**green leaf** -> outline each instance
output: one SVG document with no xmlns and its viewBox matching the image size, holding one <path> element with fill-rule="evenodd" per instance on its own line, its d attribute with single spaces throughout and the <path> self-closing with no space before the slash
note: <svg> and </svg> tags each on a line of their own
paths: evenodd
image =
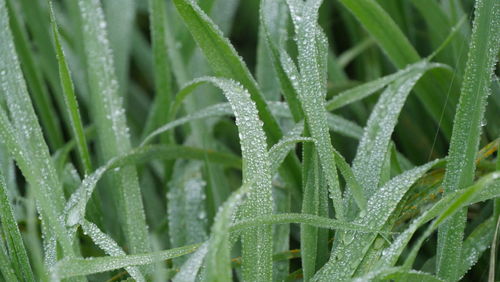
<svg viewBox="0 0 500 282">
<path fill-rule="evenodd" d="M 489 95 L 493 69 L 498 58 L 498 52 L 500 44 L 500 2 L 493 0 L 477 0 L 475 8 L 475 15 L 468 56 L 461 92 L 460 99 L 454 121 L 453 130 L 445 176 L 443 185 L 446 193 L 454 191 L 471 185 L 474 178 L 475 166 L 475 157 L 477 152 L 481 130 L 481 122 L 484 115 L 486 104 L 486 99 Z M 461 253 L 462 243 L 466 217 L 466 210 L 464 209 L 453 217 L 440 228 L 438 239 L 437 270 L 438 276 L 446 280 L 457 280 L 458 270 Z"/>
</svg>

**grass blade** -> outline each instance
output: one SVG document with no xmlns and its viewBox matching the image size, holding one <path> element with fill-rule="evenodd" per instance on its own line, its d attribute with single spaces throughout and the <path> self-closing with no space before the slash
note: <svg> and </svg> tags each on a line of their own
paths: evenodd
<svg viewBox="0 0 500 282">
<path fill-rule="evenodd" d="M 475 163 L 475 157 L 478 149 L 479 139 L 481 132 L 481 121 L 485 111 L 487 95 L 489 95 L 493 69 L 498 58 L 498 52 L 500 44 L 500 2 L 493 0 L 477 0 L 475 8 L 475 16 L 468 57 L 460 98 L 454 122 L 447 167 L 443 186 L 446 193 L 469 186 L 474 179 Z M 437 267 L 438 276 L 447 280 L 457 280 L 458 271 L 465 221 L 465 209 L 452 217 L 445 225 L 440 228 L 438 244 Z"/>
<path fill-rule="evenodd" d="M 17 275 L 18 279 L 26 281 L 35 281 L 25 247 L 15 218 L 13 212 L 7 193 L 7 187 L 2 173 L 0 170 L 0 221 L 2 224 L 3 233 L 9 252 L 11 263 Z M 0 244 L 4 244 L 1 241 Z"/>
<path fill-rule="evenodd" d="M 127 267 L 151 264 L 156 262 L 174 258 L 194 252 L 199 246 L 199 244 L 196 245 L 186 246 L 178 248 L 155 252 L 143 254 L 100 257 L 64 259 L 58 262 L 52 269 L 53 277 L 60 279 L 69 278 L 77 276 L 88 275 Z"/>
<path fill-rule="evenodd" d="M 56 21 L 51 2 L 50 3 L 51 26 L 53 34 L 53 38 L 59 67 L 59 73 L 62 91 L 64 95 L 64 100 L 70 121 L 73 135 L 85 175 L 89 174 L 92 170 L 92 166 L 82 122 L 75 93 L 74 88 L 69 69 L 63 49 L 60 42 L 60 36 L 58 27 Z"/>
<path fill-rule="evenodd" d="M 128 130 L 121 100 L 118 95 L 119 87 L 114 68 L 113 57 L 111 53 L 110 44 L 107 38 L 106 24 L 100 2 L 96 0 L 80 0 L 78 3 L 82 17 L 83 33 L 88 70 L 88 75 L 91 92 L 91 101 L 94 118 L 97 129 L 98 143 L 103 155 L 103 159 L 107 160 L 125 153 L 131 149 Z M 126 167 L 113 174 L 113 178 L 116 190 L 112 192 L 118 200 L 118 208 L 122 211 L 119 213 L 123 232 L 127 239 L 131 253 L 137 253 L 146 252 L 150 250 L 143 206 L 135 167 Z"/>
</svg>

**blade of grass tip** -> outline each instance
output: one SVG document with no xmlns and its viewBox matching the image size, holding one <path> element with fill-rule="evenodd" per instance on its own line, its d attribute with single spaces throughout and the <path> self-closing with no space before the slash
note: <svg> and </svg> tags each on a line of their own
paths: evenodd
<svg viewBox="0 0 500 282">
<path fill-rule="evenodd" d="M 49 92 L 44 82 L 39 66 L 36 64 L 26 32 L 24 31 L 18 18 L 18 14 L 14 6 L 10 0 L 6 2 L 10 17 L 10 25 L 16 47 L 16 51 L 18 52 L 21 64 L 23 69 L 26 74 L 26 79 L 29 87 L 32 93 L 31 97 L 34 101 L 34 105 L 40 118 L 40 121 L 46 133 L 47 138 L 46 138 L 52 150 L 55 150 L 63 145 L 63 139 L 62 132 L 58 117 L 55 113 L 55 109 L 51 101 Z"/>
<path fill-rule="evenodd" d="M 326 107 L 328 111 L 332 111 L 350 104 L 365 98 L 376 93 L 388 85 L 401 78 L 404 77 L 410 73 L 417 71 L 424 72 L 428 70 L 431 67 L 429 66 L 422 68 L 422 66 L 426 64 L 425 61 L 419 61 L 397 72 L 377 79 L 360 85 L 342 92 L 335 96 L 330 100 L 327 103 Z"/>
<path fill-rule="evenodd" d="M 413 87 L 426 71 L 440 65 L 429 64 L 424 61 L 417 67 L 405 75 L 399 78 L 389 85 L 381 95 L 369 118 L 355 156 L 352 167 L 354 173 L 364 190 L 365 197 L 373 195 L 379 186 L 380 179 L 385 156 L 389 148 L 390 139 L 400 113 L 407 98 L 410 92 Z"/>
<path fill-rule="evenodd" d="M 207 222 L 205 196 L 203 192 L 206 188 L 206 183 L 202 176 L 202 162 L 182 161 L 178 160 L 175 164 L 173 169 L 172 178 L 168 185 L 167 202 L 169 231 L 170 247 L 177 247 L 202 242 L 208 239 L 207 228 Z M 173 260 L 174 267 L 179 268 L 187 259 L 187 257 L 181 257 Z"/>
<path fill-rule="evenodd" d="M 91 101 L 94 119 L 97 129 L 98 142 L 105 160 L 109 159 L 128 152 L 131 148 L 129 133 L 123 108 L 122 101 L 118 95 L 119 87 L 115 74 L 113 58 L 107 37 L 106 24 L 100 2 L 96 0 L 79 0 L 78 2 L 82 18 L 82 25 L 90 88 L 91 92 Z M 138 253 L 150 251 L 147 228 L 142 200 L 135 167 L 130 166 L 113 173 L 115 188 L 112 192 L 118 200 L 118 208 L 123 230 L 130 248 L 131 253 Z"/>
<path fill-rule="evenodd" d="M 224 37 L 221 32 L 202 10 L 198 7 L 196 3 L 188 0 L 173 0 L 174 4 L 186 25 L 204 54 L 206 59 L 216 75 L 232 79 L 239 82 L 247 89 L 250 94 L 252 99 L 256 104 L 260 118 L 264 124 L 264 129 L 271 145 L 278 142 L 282 135 L 282 131 L 277 122 L 270 112 L 258 86 L 247 67 L 238 55 L 236 51 L 227 38 Z M 298 160 L 294 155 L 289 155 L 285 161 L 284 168 L 280 169 L 280 173 L 286 182 L 295 189 L 299 189 L 300 185 L 300 172 Z"/>
<path fill-rule="evenodd" d="M 166 39 L 166 23 L 167 12 L 164 0 L 149 0 L 150 26 L 152 42 L 154 75 L 155 91 L 155 98 L 144 129 L 143 134 L 148 134 L 155 128 L 167 122 L 168 120 L 171 101 L 173 99 L 172 86 L 171 68 L 167 51 L 168 47 Z"/>
<path fill-rule="evenodd" d="M 74 256 L 72 243 L 61 220 L 58 215 L 60 215 L 64 204 L 64 197 L 61 185 L 51 160 L 48 148 L 45 142 L 27 91 L 26 86 L 20 67 L 9 25 L 9 18 L 4 0 L 0 0 L 0 39 L 3 43 L 0 47 L 0 85 L 2 93 L 12 118 L 12 124 L 4 110 L 0 107 L 0 134 L 4 143 L 22 171 L 27 181 L 32 187 L 39 206 L 39 210 L 43 221 L 50 226 L 51 233 L 58 238 L 64 254 L 68 256 Z"/>
<path fill-rule="evenodd" d="M 379 5 L 377 1 L 365 0 L 339 0 L 356 18 L 370 34 L 392 62 L 399 68 L 403 68 L 420 60 L 420 56 L 397 25 L 384 9 Z M 452 123 L 453 111 L 452 106 L 455 102 L 454 88 L 449 95 L 441 95 L 450 91 L 449 82 L 450 77 L 441 77 L 444 75 L 432 72 L 430 76 L 425 76 L 415 89 L 420 100 L 430 114 L 439 125 L 445 136 L 450 136 Z"/>
<path fill-rule="evenodd" d="M 473 28 L 466 67 L 461 92 L 460 99 L 455 116 L 449 154 L 443 186 L 446 194 L 472 184 L 475 170 L 475 158 L 478 148 L 479 139 L 481 132 L 481 122 L 485 111 L 487 95 L 489 95 L 493 69 L 498 58 L 498 52 L 500 45 L 500 2 L 493 0 L 477 0 L 475 6 Z M 466 208 L 451 218 L 440 229 L 438 234 L 437 271 L 439 277 L 448 280 L 457 280 L 457 272 L 460 259 L 462 243 L 466 217 Z"/>
<path fill-rule="evenodd" d="M 286 37 L 288 34 L 278 35 L 277 27 L 279 26 L 275 24 L 275 19 L 280 14 L 283 19 L 287 14 L 287 9 L 288 9 L 284 0 L 274 1 L 264 0 L 261 1 L 260 14 L 260 25 L 264 34 L 269 50 L 269 55 L 280 83 L 281 90 L 290 108 L 294 121 L 298 122 L 303 119 L 303 114 L 296 89 L 294 87 L 290 77 L 286 73 L 281 63 L 280 54 L 280 50 L 284 49 L 283 42 L 275 40 Z"/>
<path fill-rule="evenodd" d="M 229 232 L 235 214 L 239 206 L 244 203 L 244 198 L 251 190 L 256 180 L 255 178 L 242 185 L 237 191 L 233 192 L 229 198 L 224 203 L 218 212 L 214 221 L 211 231 L 210 239 L 208 243 L 208 250 L 206 258 L 206 281 L 222 281 L 227 282 L 232 281 L 231 261 L 230 258 L 231 240 Z M 245 201 L 249 201 L 248 197 Z"/>
<path fill-rule="evenodd" d="M 352 223 L 363 225 L 373 229 L 381 229 L 397 206 L 400 201 L 411 186 L 430 169 L 439 162 L 434 161 L 415 168 L 395 177 L 389 181 L 376 193 L 368 200 L 366 212 L 358 216 Z M 334 247 L 329 261 L 314 277 L 313 281 L 338 281 L 349 278 L 353 275 L 373 241 L 377 235 L 367 233 L 361 234 L 354 232 L 344 232 L 339 234 L 340 238 L 334 242 Z"/>
<path fill-rule="evenodd" d="M 0 170 L 0 219 L 6 243 L 10 256 L 10 260 L 16 272 L 18 279 L 26 281 L 35 281 L 25 247 L 15 218 L 13 212 L 7 193 L 7 187 L 2 173 Z"/>
<path fill-rule="evenodd" d="M 51 20 L 51 25 L 53 34 L 53 38 L 59 67 L 59 72 L 61 85 L 64 96 L 64 100 L 70 121 L 73 135 L 85 175 L 89 174 L 92 170 L 91 158 L 89 153 L 86 139 L 76 97 L 72 80 L 66 58 L 60 42 L 60 36 L 54 13 L 52 7 L 52 2 L 49 1 L 49 5 Z"/>
<path fill-rule="evenodd" d="M 195 251 L 201 244 L 197 244 L 195 245 L 187 246 L 161 251 L 149 253 L 133 255 L 108 256 L 102 257 L 78 258 L 72 258 L 60 260 L 52 269 L 53 277 L 57 277 L 58 279 L 62 279 L 104 272 L 127 267 L 152 264 L 158 261 L 163 261 L 191 253 Z"/>
<path fill-rule="evenodd" d="M 208 249 L 208 242 L 203 243 L 189 258 L 182 266 L 177 274 L 173 277 L 172 282 L 195 282 L 200 269 L 201 268 L 207 253 Z"/>
</svg>

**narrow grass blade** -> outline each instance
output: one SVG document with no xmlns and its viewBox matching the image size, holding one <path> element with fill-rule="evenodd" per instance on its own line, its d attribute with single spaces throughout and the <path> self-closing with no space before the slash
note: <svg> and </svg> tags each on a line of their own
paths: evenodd
<svg viewBox="0 0 500 282">
<path fill-rule="evenodd" d="M 208 242 L 203 243 L 189 258 L 182 266 L 177 274 L 173 277 L 172 282 L 195 282 L 200 269 L 206 256 L 208 249 Z"/>
<path fill-rule="evenodd" d="M 2 236 L 0 234 L 0 272 L 5 280 L 6 281 L 18 281 L 18 278 L 17 278 L 14 270 L 11 265 L 10 260 L 8 256 L 7 251 L 5 248 Z"/>
<path fill-rule="evenodd" d="M 409 73 L 424 73 L 430 69 L 437 67 L 439 65 L 426 64 L 424 60 L 419 62 L 411 65 L 393 74 L 388 75 L 370 82 L 365 83 L 361 85 L 342 92 L 331 99 L 327 103 L 326 108 L 330 111 L 340 108 L 365 98 L 376 93 L 377 91 L 382 89 L 391 83 L 405 76 Z"/>
<path fill-rule="evenodd" d="M 98 143 L 102 152 L 104 161 L 128 152 L 131 148 L 128 129 L 122 103 L 118 94 L 119 87 L 114 68 L 114 64 L 109 42 L 107 38 L 106 24 L 100 2 L 96 0 L 79 0 L 78 3 L 82 17 L 83 33 L 88 71 L 88 76 L 91 92 L 91 99 L 94 121 L 97 127 Z M 135 167 L 129 166 L 113 174 L 115 188 L 112 193 L 116 195 L 120 212 L 120 220 L 122 224 L 122 228 L 132 253 L 146 252 L 150 250 L 143 206 Z"/>
<path fill-rule="evenodd" d="M 3 235 L 5 239 L 7 247 L 9 251 L 10 259 L 12 265 L 17 275 L 18 279 L 26 281 L 35 281 L 25 247 L 15 218 L 13 212 L 7 193 L 7 187 L 2 173 L 0 170 L 0 221 L 2 224 Z M 4 244 L 1 241 L 0 244 Z"/>
<path fill-rule="evenodd" d="M 362 186 L 359 183 L 354 174 L 354 173 L 349 165 L 345 160 L 341 154 L 334 149 L 334 153 L 337 166 L 345 180 L 347 185 L 349 188 L 361 212 L 365 211 L 367 204 L 367 200 L 364 195 Z"/>
<path fill-rule="evenodd" d="M 491 245 L 490 259 L 489 272 L 488 278 L 489 282 L 494 282 L 495 280 L 495 271 L 496 263 L 495 265 L 497 254 L 496 249 L 498 244 L 497 243 L 498 234 L 500 227 L 500 218 L 498 218 L 497 221 L 495 228 L 495 233 L 494 231 L 493 239 Z"/>
<path fill-rule="evenodd" d="M 326 74 L 327 40 L 317 22 L 319 7 L 322 1 L 312 1 L 305 4 L 300 1 L 287 1 L 290 8 L 291 16 L 295 26 L 296 37 L 296 41 L 299 53 L 298 60 L 300 71 L 300 77 L 293 74 L 298 73 L 291 58 L 286 59 L 284 68 L 289 74 L 289 78 L 295 76 L 299 81 L 299 99 L 301 103 L 307 125 L 312 137 L 316 140 L 316 146 L 319 157 L 320 164 L 328 185 L 330 196 L 333 201 L 336 217 L 340 219 L 344 217 L 342 198 L 337 173 L 335 167 L 335 161 L 329 131 L 325 107 L 326 85 Z"/>
<path fill-rule="evenodd" d="M 486 104 L 486 99 L 489 95 L 493 69 L 498 58 L 498 52 L 500 44 L 500 2 L 493 0 L 477 0 L 475 7 L 475 16 L 469 49 L 469 53 L 462 86 L 460 99 L 454 121 L 446 172 L 443 186 L 446 193 L 469 186 L 474 179 L 475 163 L 475 158 L 478 148 L 479 139 L 481 132 L 481 121 L 484 115 Z M 461 250 L 466 217 L 465 209 L 453 217 L 444 225 L 440 228 L 438 240 L 437 269 L 438 276 L 447 280 L 457 280 L 458 268 L 461 254 Z"/>
<path fill-rule="evenodd" d="M 364 133 L 357 150 L 356 156 L 353 162 L 353 170 L 356 177 L 359 181 L 364 190 L 365 197 L 373 195 L 379 186 L 383 162 L 389 148 L 389 144 L 391 136 L 398 119 L 401 110 L 412 88 L 421 77 L 425 70 L 429 68 L 427 62 L 422 62 L 420 66 L 399 78 L 392 83 L 387 88 L 381 95 L 368 120 Z"/>
<path fill-rule="evenodd" d="M 372 281 L 386 280 L 395 281 L 416 281 L 439 282 L 445 282 L 437 277 L 436 277 L 431 274 L 419 271 L 413 270 L 407 270 L 400 267 L 395 267 L 393 268 L 384 268 L 376 270 L 365 275 L 365 276 L 354 279 L 353 278 L 353 282 Z"/>
<path fill-rule="evenodd" d="M 50 5 L 51 25 L 53 34 L 53 38 L 59 67 L 59 73 L 61 86 L 64 96 L 64 100 L 70 121 L 73 135 L 85 175 L 89 174 L 92 170 L 92 166 L 82 122 L 72 80 L 69 69 L 63 49 L 61 45 L 59 31 L 51 3 Z"/>
<path fill-rule="evenodd" d="M 0 39 L 3 43 L 0 47 L 0 90 L 9 110 L 12 121 L 10 121 L 4 109 L 0 107 L 0 135 L 7 148 L 33 189 L 39 204 L 40 212 L 45 223 L 50 225 L 50 232 L 57 237 L 65 254 L 69 256 L 74 255 L 72 244 L 67 234 L 63 223 L 58 216 L 62 210 L 64 203 L 64 198 L 62 188 L 51 159 L 27 91 L 26 86 L 20 67 L 9 26 L 9 18 L 4 0 L 0 0 Z"/>
<path fill-rule="evenodd" d="M 127 267 L 151 264 L 156 262 L 174 258 L 194 252 L 199 246 L 199 244 L 196 245 L 186 246 L 178 248 L 144 254 L 128 255 L 100 257 L 64 259 L 58 262 L 52 269 L 53 277 L 60 279 L 70 278 L 77 276 L 88 275 Z"/>
<path fill-rule="evenodd" d="M 458 273 L 458 277 L 462 278 L 478 261 L 482 254 L 490 247 L 488 242 L 493 241 L 495 230 L 495 225 L 494 218 L 490 218 L 474 229 L 468 237 L 464 241 L 462 249 L 462 257 L 463 259 Z M 492 254 L 495 252 L 491 252 Z"/>
<path fill-rule="evenodd" d="M 381 188 L 368 200 L 366 213 L 361 214 L 355 219 L 353 223 L 364 225 L 376 229 L 381 229 L 384 225 L 389 217 L 396 208 L 401 199 L 415 182 L 438 162 L 434 161 L 405 172 L 395 177 L 388 182 Z M 346 232 L 338 235 L 342 238 L 336 240 L 329 262 L 314 276 L 314 281 L 327 281 L 347 279 L 351 277 L 361 262 L 369 247 L 376 237 L 376 234 L 362 234 L 351 232 Z"/>
<path fill-rule="evenodd" d="M 58 117 L 54 113 L 56 112 L 51 100 L 49 92 L 46 85 L 44 84 L 42 72 L 33 55 L 30 49 L 31 47 L 28 40 L 28 36 L 22 26 L 17 12 L 11 0 L 7 1 L 10 18 L 10 25 L 16 47 L 23 70 L 25 73 L 28 86 L 32 94 L 31 96 L 40 119 L 41 125 L 46 133 L 47 139 L 51 149 L 55 150 L 63 145 L 63 137 L 60 123 Z"/>
<path fill-rule="evenodd" d="M 164 0 L 149 0 L 150 28 L 151 32 L 153 57 L 153 61 L 155 88 L 155 98 L 145 126 L 143 135 L 150 133 L 152 129 L 157 127 L 167 122 L 167 118 L 170 116 L 169 113 L 171 101 L 173 99 L 172 86 L 171 68 L 167 51 L 168 49 L 166 38 L 166 23 L 167 12 Z"/>
</svg>

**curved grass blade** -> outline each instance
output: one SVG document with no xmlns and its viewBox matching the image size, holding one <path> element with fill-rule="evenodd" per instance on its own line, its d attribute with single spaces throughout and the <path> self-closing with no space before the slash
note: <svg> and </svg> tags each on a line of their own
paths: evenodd
<svg viewBox="0 0 500 282">
<path fill-rule="evenodd" d="M 96 125 L 98 141 L 104 160 L 108 160 L 114 157 L 127 153 L 131 148 L 128 129 L 122 103 L 118 95 L 119 87 L 114 68 L 114 64 L 109 42 L 107 38 L 106 24 L 100 2 L 96 0 L 79 0 L 78 2 L 82 19 L 84 43 L 88 70 L 88 76 L 91 92 L 90 99 L 92 106 L 94 121 Z M 148 252 L 151 248 L 149 244 L 142 200 L 135 167 L 128 166 L 113 174 L 115 188 L 112 192 L 118 200 L 119 218 L 122 224 L 122 228 L 132 253 Z"/>
<path fill-rule="evenodd" d="M 98 257 L 84 258 L 74 258 L 64 259 L 58 262 L 52 269 L 53 277 L 60 279 L 71 278 L 71 277 L 87 275 L 123 268 L 127 267 L 145 265 L 174 258 L 194 252 L 201 244 L 195 244 L 197 245 L 186 246 L 178 248 L 143 254 Z"/>
<path fill-rule="evenodd" d="M 410 64 L 418 62 L 421 58 L 401 30 L 385 10 L 376 1 L 366 0 L 339 0 L 356 18 L 370 34 L 393 63 L 399 68 L 403 68 Z M 446 136 L 450 136 L 453 113 L 453 109 L 451 106 L 455 103 L 454 89 L 451 89 L 451 96 L 441 94 L 450 92 L 449 82 L 451 79 L 447 76 L 433 72 L 430 76 L 424 77 L 419 85 L 415 89 L 420 100 L 436 122 L 439 122 L 441 129 Z"/>
<path fill-rule="evenodd" d="M 97 183 L 107 171 L 118 169 L 119 171 L 123 167 L 129 165 L 134 165 L 154 159 L 174 159 L 181 158 L 201 160 L 206 160 L 223 164 L 236 168 L 241 168 L 241 161 L 237 156 L 194 148 L 182 146 L 166 145 L 156 145 L 152 146 L 146 146 L 140 147 L 122 156 L 111 159 L 108 163 L 102 166 L 97 169 L 83 180 L 81 186 L 69 199 L 64 210 L 66 215 L 66 223 L 69 227 L 80 223 L 84 216 L 87 203 L 89 200 Z"/>
<path fill-rule="evenodd" d="M 500 2 L 493 0 L 477 0 L 475 8 L 475 16 L 469 51 L 460 98 L 454 122 L 449 154 L 443 186 L 446 193 L 471 185 L 474 178 L 475 166 L 475 157 L 477 152 L 481 130 L 481 122 L 484 115 L 486 104 L 486 99 L 489 95 L 493 69 L 498 58 L 498 52 L 500 44 Z M 457 280 L 458 269 L 466 217 L 466 209 L 453 216 L 440 229 L 438 237 L 437 272 L 439 277 L 448 280 Z"/>
<path fill-rule="evenodd" d="M 25 247 L 15 218 L 13 212 L 7 193 L 7 187 L 2 173 L 0 170 L 0 221 L 2 225 L 3 235 L 5 239 L 9 254 L 11 263 L 19 280 L 30 281 L 35 281 Z M 1 241 L 0 244 L 4 245 Z"/>
<path fill-rule="evenodd" d="M 340 108 L 365 98 L 376 93 L 377 91 L 382 89 L 391 83 L 405 76 L 409 73 L 424 73 L 430 69 L 435 68 L 439 66 L 444 68 L 444 65 L 434 65 L 426 63 L 426 60 L 423 60 L 409 66 L 393 74 L 391 74 L 363 84 L 340 93 L 327 102 L 326 108 L 330 111 Z"/>
<path fill-rule="evenodd" d="M 89 174 L 92 170 L 92 166 L 82 122 L 75 93 L 74 88 L 69 69 L 63 49 L 60 42 L 60 36 L 59 31 L 52 6 L 52 2 L 50 2 L 50 8 L 51 24 L 53 37 L 59 69 L 59 74 L 62 91 L 64 95 L 64 101 L 67 109 L 73 135 L 85 175 Z"/>
<path fill-rule="evenodd" d="M 352 223 L 360 224 L 375 229 L 382 229 L 389 217 L 395 209 L 405 194 L 415 182 L 438 162 L 434 161 L 415 168 L 395 177 L 389 181 L 381 188 L 368 200 L 366 213 L 360 214 Z M 347 232 L 338 235 L 341 238 L 336 240 L 330 259 L 326 265 L 314 276 L 314 281 L 327 281 L 348 279 L 352 276 L 377 235 L 375 234 L 362 234 L 351 232 Z"/>
<path fill-rule="evenodd" d="M 172 282 L 195 282 L 198 273 L 202 265 L 207 253 L 208 249 L 208 242 L 203 243 L 190 257 L 182 266 L 177 274 L 173 277 Z"/>
<path fill-rule="evenodd" d="M 376 192 L 379 185 L 383 165 L 386 154 L 389 148 L 389 144 L 391 136 L 398 119 L 401 110 L 411 90 L 416 83 L 422 76 L 425 71 L 433 66 L 423 61 L 420 65 L 394 81 L 381 95 L 368 120 L 364 133 L 357 150 L 352 167 L 354 173 L 364 190 L 365 197 L 368 197 Z"/>
</svg>

